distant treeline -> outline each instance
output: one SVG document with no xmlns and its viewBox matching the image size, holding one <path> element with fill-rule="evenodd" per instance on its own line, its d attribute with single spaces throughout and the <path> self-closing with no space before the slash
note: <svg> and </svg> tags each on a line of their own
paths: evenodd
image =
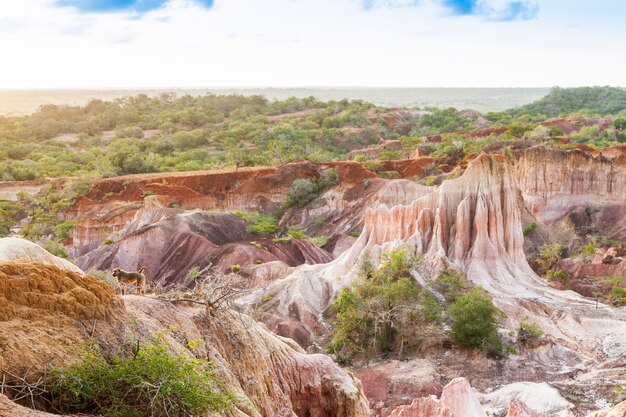
<svg viewBox="0 0 626 417">
<path fill-rule="evenodd" d="M 588 115 L 615 116 L 615 129 L 599 130 L 591 125 L 572 138 L 577 142 L 604 147 L 623 140 L 622 125 L 626 111 L 626 91 L 616 88 L 598 87 L 573 89 L 553 89 L 548 96 L 534 103 L 502 113 L 490 113 L 482 117 L 478 112 L 431 108 L 420 111 L 416 109 L 390 109 L 359 100 L 321 101 L 313 97 L 269 101 L 265 96 L 215 95 L 177 97 L 171 93 L 150 97 L 145 94 L 108 101 L 94 100 L 83 106 L 45 105 L 32 115 L 10 118 L 0 117 L 0 180 L 7 181 L 71 176 L 104 177 L 138 173 L 183 171 L 246 166 L 275 165 L 303 159 L 319 162 L 345 159 L 350 151 L 375 146 L 389 140 L 400 139 L 403 146 L 387 149 L 384 144 L 376 159 L 406 159 L 419 144 L 425 152 L 458 158 L 498 141 L 525 138 L 543 143 L 560 134 L 557 130 L 531 132 L 543 118 L 574 113 Z M 489 121 L 509 126 L 505 133 L 478 140 L 462 132 L 489 125 Z M 423 141 L 424 136 L 445 134 L 436 141 Z"/>
</svg>

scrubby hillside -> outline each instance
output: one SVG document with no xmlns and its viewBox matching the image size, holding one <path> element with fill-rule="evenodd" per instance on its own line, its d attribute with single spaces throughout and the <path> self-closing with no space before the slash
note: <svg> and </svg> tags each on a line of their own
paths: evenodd
<svg viewBox="0 0 626 417">
<path fill-rule="evenodd" d="M 525 116 L 547 118 L 561 116 L 573 113 L 587 113 L 596 115 L 607 116 L 616 115 L 621 112 L 626 108 L 626 90 L 622 88 L 612 87 L 595 87 L 561 88 L 552 88 L 546 96 L 532 103 L 513 109 L 502 112 L 501 115 L 508 115 L 514 117 Z"/>
</svg>

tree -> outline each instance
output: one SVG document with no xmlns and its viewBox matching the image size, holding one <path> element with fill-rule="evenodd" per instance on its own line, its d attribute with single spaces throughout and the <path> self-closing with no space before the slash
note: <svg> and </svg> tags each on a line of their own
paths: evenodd
<svg viewBox="0 0 626 417">
<path fill-rule="evenodd" d="M 360 262 L 358 273 L 360 282 L 352 289 L 344 289 L 332 306 L 334 317 L 334 331 L 330 351 L 336 354 L 339 362 L 348 363 L 358 354 L 365 354 L 368 359 L 372 355 L 402 354 L 405 347 L 417 349 L 429 335 L 424 329 L 428 323 L 440 321 L 441 315 L 441 307 L 433 296 L 427 291 L 420 288 L 412 277 L 411 272 L 417 265 L 420 260 L 405 247 L 383 254 L 380 267 L 376 269 L 367 256 Z"/>
<path fill-rule="evenodd" d="M 450 336 L 454 343 L 462 347 L 469 347 L 478 349 L 485 352 L 498 355 L 501 352 L 502 346 L 497 330 L 498 319 L 502 313 L 495 307 L 490 297 L 486 291 L 479 286 L 474 289 L 458 297 L 450 307 L 448 312 L 452 320 Z"/>
</svg>

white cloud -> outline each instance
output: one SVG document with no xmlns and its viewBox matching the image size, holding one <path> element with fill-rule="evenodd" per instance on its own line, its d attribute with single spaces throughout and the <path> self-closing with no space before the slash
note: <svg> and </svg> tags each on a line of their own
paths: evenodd
<svg viewBox="0 0 626 417">
<path fill-rule="evenodd" d="M 138 17 L 123 13 L 85 14 L 54 7 L 46 0 L 23 0 L 4 7 L 4 18 L 20 23 L 20 29 L 0 34 L 5 59 L 0 69 L 0 88 L 45 87 L 256 86 L 477 86 L 626 85 L 622 70 L 626 65 L 626 57 L 620 52 L 626 39 L 626 31 L 615 13 L 598 14 L 604 0 L 598 0 L 593 12 L 581 7 L 564 10 L 565 0 L 542 0 L 539 18 L 531 21 L 491 22 L 472 16 L 451 16 L 439 0 L 422 0 L 419 7 L 386 7 L 364 10 L 362 0 L 216 0 L 210 11 L 187 1 L 172 1 L 166 7 Z M 498 12 L 500 5 L 491 0 L 489 6 Z"/>
</svg>

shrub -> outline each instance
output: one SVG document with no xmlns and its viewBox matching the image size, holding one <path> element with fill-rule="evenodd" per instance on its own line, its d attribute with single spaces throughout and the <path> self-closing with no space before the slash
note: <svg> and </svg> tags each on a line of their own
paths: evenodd
<svg viewBox="0 0 626 417">
<path fill-rule="evenodd" d="M 490 297 L 486 291 L 480 287 L 477 287 L 471 291 L 459 296 L 449 308 L 449 313 L 452 319 L 452 323 L 450 336 L 454 343 L 462 347 L 468 347 L 475 348 L 488 353 L 499 354 L 502 348 L 500 339 L 497 330 L 497 323 L 499 318 L 502 313 L 495 307 Z"/>
<path fill-rule="evenodd" d="M 590 242 L 582 248 L 581 252 L 582 256 L 583 263 L 587 263 L 595 256 L 596 252 L 600 245 L 599 244 L 594 242 Z"/>
<path fill-rule="evenodd" d="M 305 233 L 302 229 L 296 228 L 290 228 L 288 232 L 288 235 L 290 238 L 303 240 L 307 238 L 306 234 Z"/>
<path fill-rule="evenodd" d="M 538 338 L 544 334 L 543 330 L 539 326 L 535 324 L 525 322 L 521 322 L 519 326 L 518 331 L 517 340 L 522 343 L 525 343 L 531 340 Z"/>
<path fill-rule="evenodd" d="M 368 161 L 363 162 L 363 164 L 367 170 L 375 172 L 381 169 L 382 167 L 382 163 L 379 161 L 372 160 L 368 160 Z"/>
<path fill-rule="evenodd" d="M 462 293 L 465 286 L 459 273 L 451 269 L 446 269 L 440 273 L 440 274 L 435 282 L 435 287 L 444 297 L 447 303 L 453 303 Z"/>
<path fill-rule="evenodd" d="M 538 261 L 542 268 L 547 271 L 555 266 L 558 261 L 562 260 L 564 248 L 562 244 L 545 244 L 540 248 Z M 548 273 L 545 275 L 548 276 Z"/>
<path fill-rule="evenodd" d="M 526 236 L 527 236 L 536 230 L 537 226 L 536 222 L 532 222 L 523 228 L 523 235 Z"/>
<path fill-rule="evenodd" d="M 381 178 L 388 179 L 397 179 L 401 178 L 401 173 L 395 170 L 390 170 L 392 171 L 379 171 L 377 175 Z"/>
<path fill-rule="evenodd" d="M 615 287 L 614 285 L 608 295 L 610 303 L 616 306 L 620 306 L 626 303 L 626 288 L 621 287 L 616 285 Z"/>
<path fill-rule="evenodd" d="M 437 181 L 437 177 L 433 175 L 429 175 L 421 180 L 420 182 L 424 185 L 429 186 L 433 186 L 435 185 Z"/>
<path fill-rule="evenodd" d="M 380 267 L 376 268 L 367 258 L 361 261 L 358 271 L 360 282 L 352 289 L 344 289 L 332 305 L 331 312 L 334 316 L 334 325 L 333 338 L 328 351 L 336 354 L 339 362 L 350 363 L 357 354 L 378 354 L 401 353 L 404 348 L 417 348 L 427 336 L 421 330 L 428 322 L 439 322 L 441 313 L 441 307 L 431 294 L 421 290 L 409 273 L 420 261 L 404 247 L 384 254 Z"/>
<path fill-rule="evenodd" d="M 565 271 L 561 270 L 548 270 L 545 276 L 549 279 L 554 279 L 559 280 L 566 284 L 569 280 L 569 276 Z"/>
<path fill-rule="evenodd" d="M 200 271 L 200 267 L 198 266 L 193 266 L 187 273 L 185 279 L 187 281 L 193 281 L 197 280 L 202 277 L 202 273 Z"/>
<path fill-rule="evenodd" d="M 49 240 L 47 240 L 44 244 L 43 246 L 45 250 L 46 250 L 53 255 L 62 258 L 66 259 L 70 258 L 63 244 L 57 241 Z"/>
<path fill-rule="evenodd" d="M 317 246 L 321 247 L 327 244 L 329 240 L 329 236 L 323 235 L 320 236 L 306 239 L 310 242 Z"/>
<path fill-rule="evenodd" d="M 252 221 L 252 222 L 247 229 L 249 232 L 257 235 L 278 233 L 281 230 L 278 226 L 278 221 L 274 217 L 268 216 L 257 215 Z"/>
<path fill-rule="evenodd" d="M 324 169 L 320 174 L 320 178 L 317 183 L 318 189 L 320 189 L 333 186 L 337 184 L 339 180 L 339 177 L 336 169 Z"/>
<path fill-rule="evenodd" d="M 285 207 L 290 207 L 294 206 L 303 207 L 314 199 L 317 195 L 318 190 L 315 184 L 311 181 L 307 179 L 296 179 L 292 184 L 285 203 Z"/>
<path fill-rule="evenodd" d="M 390 150 L 386 149 L 381 152 L 379 156 L 380 160 L 396 160 L 400 159 L 400 152 L 395 150 Z"/>
<path fill-rule="evenodd" d="M 81 363 L 64 368 L 53 369 L 50 390 L 58 400 L 62 413 L 85 413 L 116 417 L 150 417 L 199 415 L 212 411 L 221 411 L 228 407 L 234 399 L 234 394 L 222 389 L 223 383 L 211 369 L 211 363 L 203 360 L 190 359 L 183 355 L 173 355 L 168 349 L 161 335 L 145 343 L 138 343 L 133 346 L 126 346 L 113 355 L 103 355 L 99 346 L 94 343 L 88 344 L 84 349 Z"/>
</svg>

